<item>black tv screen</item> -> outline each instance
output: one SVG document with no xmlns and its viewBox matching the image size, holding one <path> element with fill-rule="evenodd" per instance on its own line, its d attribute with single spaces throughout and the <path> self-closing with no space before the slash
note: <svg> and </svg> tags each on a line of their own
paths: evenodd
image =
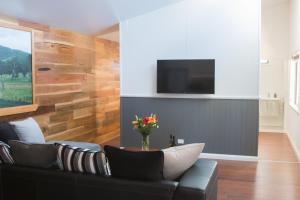
<svg viewBox="0 0 300 200">
<path fill-rule="evenodd" d="M 157 60 L 157 93 L 175 93 L 198 94 L 214 94 L 215 90 L 215 60 L 205 60 L 196 59 L 192 60 Z"/>
</svg>

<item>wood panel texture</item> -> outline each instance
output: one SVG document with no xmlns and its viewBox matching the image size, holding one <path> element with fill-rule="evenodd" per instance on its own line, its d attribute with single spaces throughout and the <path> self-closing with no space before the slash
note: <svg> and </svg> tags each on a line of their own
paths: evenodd
<svg viewBox="0 0 300 200">
<path fill-rule="evenodd" d="M 95 76 L 95 89 L 94 93 L 96 112 L 96 116 L 97 132 L 95 140 L 98 143 L 112 139 L 119 136 L 120 132 L 120 95 L 119 55 L 119 45 L 118 43 L 100 39 L 96 39 L 95 46 L 95 66 L 94 70 Z"/>
<path fill-rule="evenodd" d="M 119 115 L 120 111 L 119 100 L 119 44 L 114 42 L 63 30 L 55 29 L 42 25 L 25 21 L 19 20 L 17 26 L 30 28 L 34 31 L 35 77 L 35 99 L 39 109 L 35 112 L 24 114 L 0 117 L 0 120 L 12 120 L 32 116 L 36 119 L 42 128 L 47 140 L 65 140 L 84 141 L 101 143 L 119 136 Z"/>
</svg>

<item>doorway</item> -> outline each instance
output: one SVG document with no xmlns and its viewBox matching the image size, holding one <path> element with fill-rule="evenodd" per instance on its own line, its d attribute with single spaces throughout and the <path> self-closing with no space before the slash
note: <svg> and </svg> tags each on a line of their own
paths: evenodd
<svg viewBox="0 0 300 200">
<path fill-rule="evenodd" d="M 286 78 L 289 60 L 289 22 L 288 24 L 289 16 L 289 1 L 273 0 L 262 0 L 261 27 L 261 53 L 260 76 L 260 84 L 259 93 L 260 97 L 259 124 L 259 131 L 265 133 L 284 133 L 284 116 L 287 92 L 286 89 Z"/>
</svg>

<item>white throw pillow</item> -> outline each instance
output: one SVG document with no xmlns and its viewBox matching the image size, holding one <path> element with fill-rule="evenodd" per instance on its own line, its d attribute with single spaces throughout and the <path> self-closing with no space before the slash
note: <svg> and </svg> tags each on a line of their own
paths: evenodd
<svg viewBox="0 0 300 200">
<path fill-rule="evenodd" d="M 16 121 L 10 122 L 14 127 L 15 130 L 21 142 L 22 141 L 32 143 L 45 143 L 45 139 L 43 134 L 39 126 L 36 121 L 32 118 L 27 118 L 27 119 L 20 121 Z"/>
<path fill-rule="evenodd" d="M 164 152 L 164 167 L 163 171 L 165 179 L 168 180 L 173 180 L 179 177 L 197 161 L 205 145 L 205 143 L 196 143 L 192 144 L 189 144 L 180 146 L 172 147 L 165 149 L 161 150 Z"/>
</svg>

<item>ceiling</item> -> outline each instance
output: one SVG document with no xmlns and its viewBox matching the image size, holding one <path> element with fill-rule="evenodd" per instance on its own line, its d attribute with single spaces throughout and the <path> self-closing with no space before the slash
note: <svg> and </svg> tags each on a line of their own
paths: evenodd
<svg viewBox="0 0 300 200">
<path fill-rule="evenodd" d="M 51 26 L 53 27 L 62 28 L 90 35 L 95 35 L 102 32 L 123 20 L 149 12 L 183 0 L 2 0 L 0 6 L 0 14 L 22 19 Z"/>
</svg>

